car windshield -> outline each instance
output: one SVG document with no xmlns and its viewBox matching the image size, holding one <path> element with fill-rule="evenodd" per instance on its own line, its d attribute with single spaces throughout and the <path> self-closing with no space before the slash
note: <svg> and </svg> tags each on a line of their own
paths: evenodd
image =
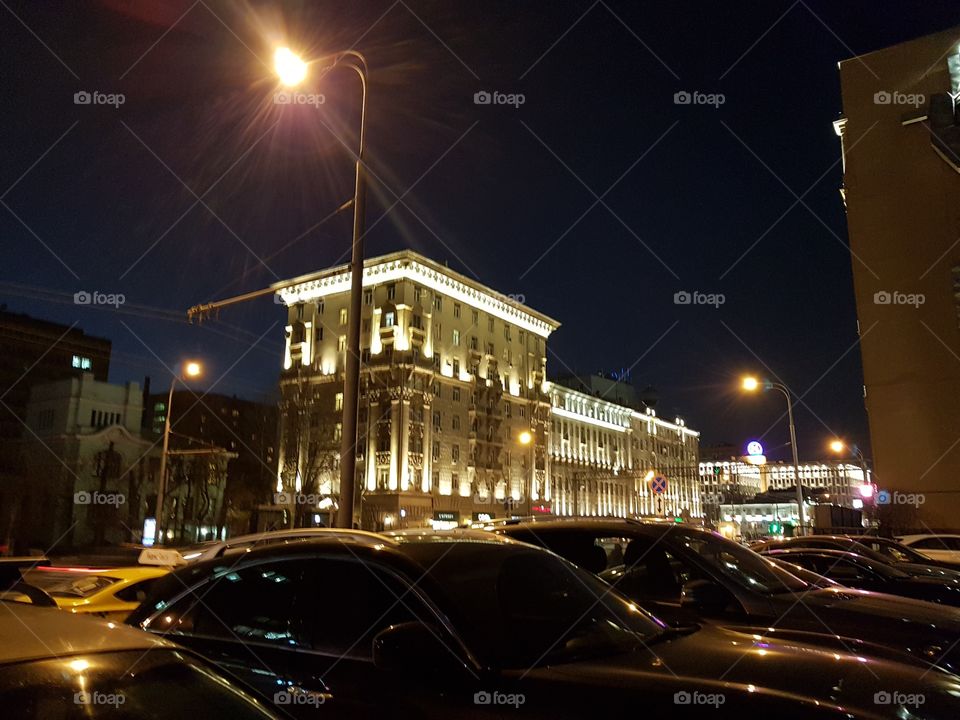
<svg viewBox="0 0 960 720">
<path fill-rule="evenodd" d="M 547 552 L 527 546 L 480 542 L 408 542 L 402 550 L 428 571 L 449 606 L 445 611 L 453 618 L 458 630 L 477 657 L 487 665 L 502 669 L 524 669 L 631 651 L 665 631 L 666 626 L 647 614 L 596 577 Z"/>
<path fill-rule="evenodd" d="M 881 555 L 888 561 L 900 562 L 923 563 L 929 562 L 927 558 L 918 552 L 896 542 L 878 538 L 854 538 L 858 544 L 868 548 Z"/>
<path fill-rule="evenodd" d="M 86 572 L 78 572 L 35 569 L 25 573 L 25 580 L 30 584 L 43 590 L 54 597 L 81 599 L 92 595 L 104 589 L 117 582 L 117 578 L 109 577 Z"/>
<path fill-rule="evenodd" d="M 767 558 L 762 557 L 753 551 L 714 533 L 695 531 L 674 527 L 670 529 L 673 542 L 680 542 L 688 550 L 694 553 L 733 582 L 743 587 L 766 594 L 773 594 L 789 592 L 799 592 L 810 588 L 809 584 L 789 572 L 780 565 Z"/>
</svg>

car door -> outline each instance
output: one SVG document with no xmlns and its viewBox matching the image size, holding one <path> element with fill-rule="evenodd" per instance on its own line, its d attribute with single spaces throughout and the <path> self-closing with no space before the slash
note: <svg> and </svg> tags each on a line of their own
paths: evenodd
<svg viewBox="0 0 960 720">
<path fill-rule="evenodd" d="M 164 634 L 167 638 L 196 651 L 260 692 L 270 700 L 295 714 L 304 709 L 314 709 L 328 702 L 333 696 L 322 677 L 311 674 L 311 668 L 301 660 L 301 651 L 307 649 L 302 619 L 293 611 L 304 588 L 304 581 L 311 562 L 302 558 L 264 561 L 238 565 L 190 588 L 161 613 L 150 618 L 144 625 L 145 629 Z M 326 717 L 342 717 L 332 710 Z"/>
<path fill-rule="evenodd" d="M 309 676 L 322 677 L 332 693 L 330 705 L 348 717 L 435 718 L 463 717 L 492 718 L 501 717 L 497 709 L 473 705 L 474 694 L 483 686 L 464 668 L 464 654 L 458 640 L 445 629 L 436 615 L 407 580 L 386 567 L 357 559 L 330 558 L 314 561 L 305 577 L 305 592 L 297 601 L 296 613 L 304 618 L 305 636 L 309 649 L 301 654 L 301 661 L 309 664 Z M 447 663 L 441 679 L 428 669 L 411 667 L 409 672 L 396 673 L 377 668 L 373 661 L 373 640 L 382 630 L 405 623 L 422 623 L 429 626 L 446 653 L 441 661 Z"/>
</svg>

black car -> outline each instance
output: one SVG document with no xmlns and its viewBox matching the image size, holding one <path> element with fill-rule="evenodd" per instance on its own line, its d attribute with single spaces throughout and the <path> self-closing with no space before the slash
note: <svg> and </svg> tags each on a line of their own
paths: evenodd
<svg viewBox="0 0 960 720">
<path fill-rule="evenodd" d="M 859 642 L 882 646 L 913 655 L 920 662 L 933 663 L 955 674 L 960 668 L 960 610 L 923 601 L 842 587 L 823 587 L 806 581 L 789 572 L 785 566 L 712 532 L 683 524 L 669 524 L 617 518 L 605 519 L 586 518 L 546 520 L 496 528 L 496 533 L 553 550 L 613 584 L 615 588 L 667 622 L 680 623 L 705 620 L 732 627 L 766 627 L 781 632 L 804 632 L 818 634 L 817 643 L 831 636 L 853 651 Z"/>
<path fill-rule="evenodd" d="M 789 562 L 829 578 L 847 587 L 897 595 L 949 605 L 956 607 L 960 606 L 960 580 L 949 580 L 926 576 L 915 576 L 899 570 L 897 566 L 878 561 L 865 555 L 838 550 L 809 548 L 763 550 L 760 554 Z"/>
<path fill-rule="evenodd" d="M 302 718 L 357 718 L 559 718 L 612 717 L 635 707 L 654 717 L 701 711 L 710 718 L 758 711 L 775 717 L 898 717 L 921 706 L 926 717 L 956 718 L 960 713 L 960 677 L 881 657 L 856 655 L 718 627 L 670 628 L 596 578 L 552 553 L 482 532 L 313 539 L 252 549 L 240 555 L 192 564 L 160 580 L 129 622 L 199 652 L 269 694 Z"/>
<path fill-rule="evenodd" d="M 912 575 L 960 581 L 960 573 L 955 566 L 945 562 L 931 560 L 917 551 L 894 540 L 872 536 L 820 535 L 810 535 L 799 537 L 765 541 L 750 547 L 757 552 L 776 549 L 811 548 L 830 549 L 857 553 L 873 560 L 895 565 L 900 570 Z"/>
</svg>

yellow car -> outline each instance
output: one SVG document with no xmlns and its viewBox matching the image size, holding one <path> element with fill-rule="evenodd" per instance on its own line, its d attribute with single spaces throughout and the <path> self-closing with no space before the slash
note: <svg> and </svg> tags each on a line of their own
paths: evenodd
<svg viewBox="0 0 960 720">
<path fill-rule="evenodd" d="M 121 623 L 145 598 L 152 584 L 170 571 L 170 567 L 144 566 L 115 568 L 43 567 L 35 567 L 24 572 L 25 582 L 44 591 L 51 596 L 60 609 L 76 613 L 97 616 Z"/>
</svg>

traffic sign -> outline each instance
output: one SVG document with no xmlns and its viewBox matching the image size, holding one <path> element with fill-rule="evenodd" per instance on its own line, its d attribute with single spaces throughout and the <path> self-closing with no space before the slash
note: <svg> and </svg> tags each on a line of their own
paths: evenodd
<svg viewBox="0 0 960 720">
<path fill-rule="evenodd" d="M 667 479 L 663 476 L 655 476 L 651 482 L 651 488 L 655 494 L 662 494 L 666 492 L 667 488 Z"/>
</svg>

